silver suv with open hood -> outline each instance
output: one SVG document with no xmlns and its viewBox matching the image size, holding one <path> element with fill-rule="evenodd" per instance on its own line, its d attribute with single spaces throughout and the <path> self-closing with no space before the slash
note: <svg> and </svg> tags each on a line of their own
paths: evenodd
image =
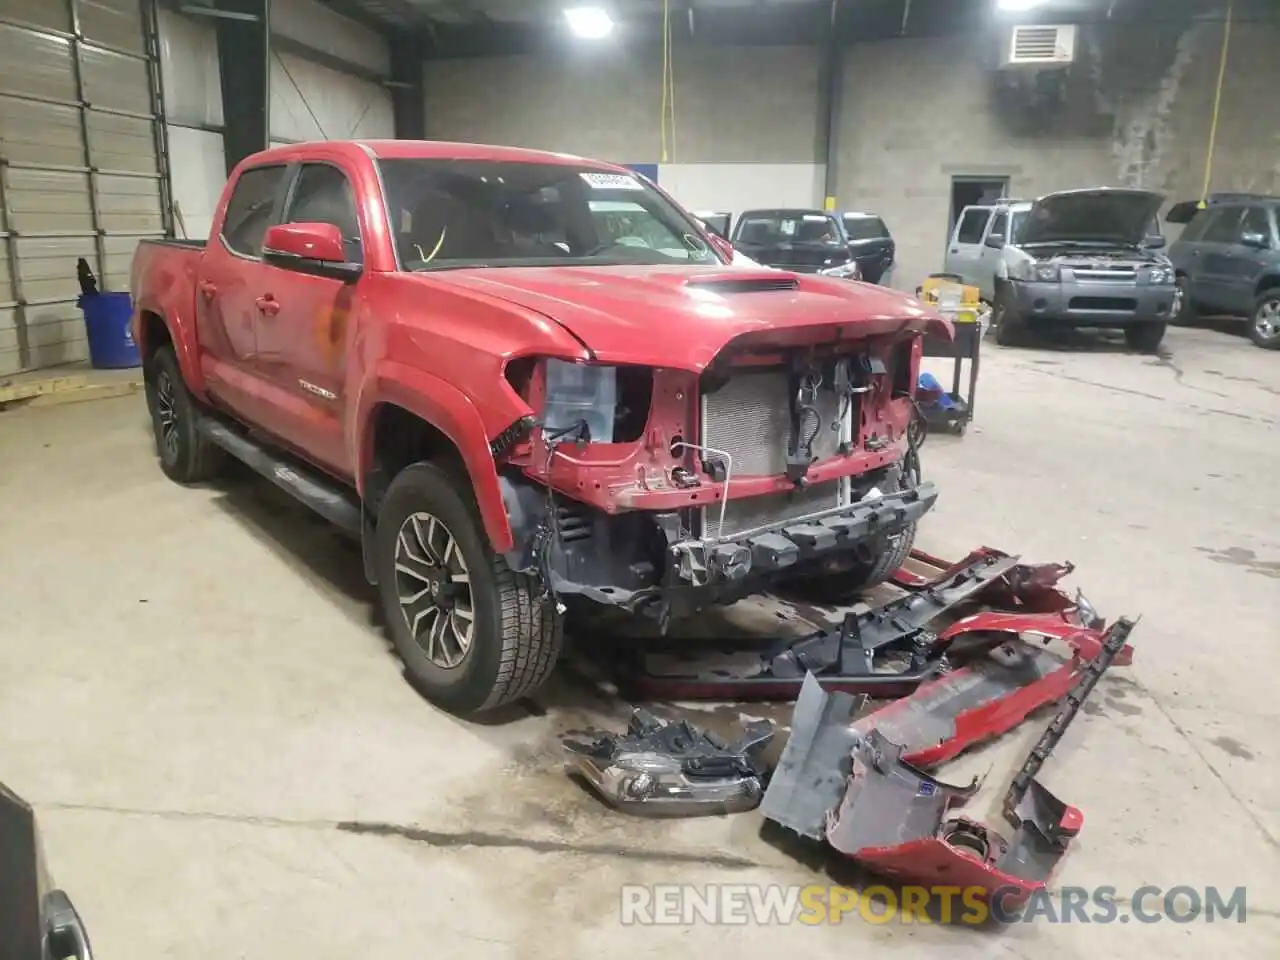
<svg viewBox="0 0 1280 960">
<path fill-rule="evenodd" d="M 966 208 L 959 218 L 948 250 L 947 271 L 962 276 L 993 300 L 998 342 L 1017 343 L 1034 327 L 1089 327 L 1122 329 L 1131 347 L 1153 352 L 1162 341 L 1168 320 L 1177 312 L 1179 294 L 1170 260 L 1161 252 L 1166 242 L 1158 232 L 1156 215 L 1164 199 L 1161 194 L 1145 190 L 1097 188 L 1050 194 L 1032 202 L 1003 201 L 993 205 Z"/>
</svg>

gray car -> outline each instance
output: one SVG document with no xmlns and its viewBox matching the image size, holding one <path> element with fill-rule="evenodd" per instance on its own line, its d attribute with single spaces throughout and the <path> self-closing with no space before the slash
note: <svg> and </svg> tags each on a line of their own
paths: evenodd
<svg viewBox="0 0 1280 960">
<path fill-rule="evenodd" d="M 1192 325 L 1200 312 L 1247 318 L 1249 335 L 1255 344 L 1266 349 L 1280 349 L 1280 234 L 1277 230 L 1277 212 L 1280 208 L 1280 197 L 1217 193 L 1204 204 L 1193 201 L 1177 204 L 1168 212 L 1167 221 L 1187 224 L 1180 238 L 1169 249 L 1184 296 L 1176 323 Z"/>
<path fill-rule="evenodd" d="M 1032 202 L 1004 201 L 993 206 L 963 210 L 948 250 L 947 272 L 958 274 L 992 300 L 997 342 L 1008 345 L 1020 342 L 1034 329 L 1091 327 L 1122 329 L 1131 348 L 1149 352 L 1158 348 L 1170 319 L 1177 313 L 1180 297 L 1170 260 L 1159 251 L 1165 240 L 1155 232 L 1155 220 L 1163 195 L 1143 190 L 1098 188 L 1049 194 Z"/>
</svg>

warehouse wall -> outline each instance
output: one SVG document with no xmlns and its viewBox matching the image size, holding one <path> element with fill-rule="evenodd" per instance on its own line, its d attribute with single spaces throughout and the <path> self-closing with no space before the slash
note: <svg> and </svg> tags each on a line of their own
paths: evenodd
<svg viewBox="0 0 1280 960">
<path fill-rule="evenodd" d="M 169 10 L 160 10 L 159 25 L 161 71 L 165 97 L 165 114 L 176 231 L 180 237 L 198 238 L 207 236 L 225 177 L 222 131 L 223 111 L 215 29 L 211 21 L 187 17 Z"/>
<path fill-rule="evenodd" d="M 206 237 L 225 181 L 222 128 L 223 109 L 214 21 L 164 9 L 160 15 L 161 61 L 176 225 L 180 236 Z M 390 91 L 375 82 L 318 64 L 293 53 L 277 52 L 272 56 L 270 122 L 273 144 L 319 139 L 394 137 Z M 272 31 L 363 70 L 390 75 L 389 50 L 384 37 L 339 16 L 313 0 L 273 0 Z"/>
<path fill-rule="evenodd" d="M 1171 199 L 1199 195 L 1223 34 L 1220 19 L 1163 19 L 1155 22 L 1082 28 L 1062 105 L 1034 106 L 1024 93 L 997 90 L 996 32 L 935 39 L 904 39 L 853 45 L 848 51 L 840 116 L 837 188 L 841 208 L 875 210 L 885 217 L 899 242 L 900 267 L 894 280 L 908 290 L 941 265 L 947 238 L 952 176 L 1008 176 L 1012 194 L 1032 196 L 1057 189 L 1098 185 L 1138 185 L 1166 191 Z M 739 211 L 750 206 L 820 203 L 823 169 L 816 145 L 818 53 L 815 48 L 706 48 L 678 53 L 676 161 L 659 166 L 659 181 L 689 207 Z M 429 62 L 426 67 L 428 133 L 442 139 L 507 143 L 590 155 L 625 163 L 660 161 L 660 66 L 656 54 L 605 59 L 584 48 L 557 59 L 535 56 Z M 1235 26 L 1223 95 L 1213 189 L 1280 191 L 1280 99 L 1273 94 L 1280 85 L 1280 25 L 1254 22 Z"/>
<path fill-rule="evenodd" d="M 898 284 L 913 288 L 922 275 L 940 268 L 945 250 L 952 176 L 1008 175 L 1013 196 L 1033 196 L 1054 190 L 1093 185 L 1136 186 L 1165 191 L 1171 201 L 1200 195 L 1223 36 L 1221 21 L 1202 20 L 1081 29 L 1078 55 L 1060 108 L 1032 107 L 1023 95 L 996 91 L 991 36 L 884 42 L 853 47 L 847 65 L 840 131 L 838 193 L 842 204 L 875 209 L 883 214 L 899 241 Z M 1280 155 L 1276 148 L 1280 123 L 1278 26 L 1254 23 L 1233 30 L 1227 76 L 1223 90 L 1212 189 L 1280 192 Z"/>
<path fill-rule="evenodd" d="M 676 55 L 675 137 L 663 158 L 661 128 L 661 65 L 656 52 L 622 53 L 578 47 L 558 57 L 516 56 L 496 59 L 435 61 L 426 63 L 427 131 L 433 138 L 507 144 L 568 152 L 626 163 L 663 163 L 659 180 L 689 207 L 740 210 L 751 205 L 813 204 L 821 197 L 821 167 L 816 163 L 818 55 L 807 47 L 707 48 Z"/>
</svg>

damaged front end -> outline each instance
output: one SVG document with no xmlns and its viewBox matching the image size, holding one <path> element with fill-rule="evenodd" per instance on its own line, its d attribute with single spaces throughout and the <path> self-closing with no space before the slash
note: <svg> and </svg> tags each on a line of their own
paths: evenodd
<svg viewBox="0 0 1280 960">
<path fill-rule="evenodd" d="M 850 340 L 836 327 L 805 335 L 811 342 L 774 343 L 740 337 L 702 371 L 614 366 L 546 359 L 509 364 L 508 379 L 535 414 L 521 429 L 495 440 L 503 496 L 516 544 L 506 559 L 513 569 L 538 575 L 559 601 L 580 600 L 654 614 L 662 622 L 709 605 L 734 601 L 787 578 L 868 562 L 933 507 L 938 491 L 922 479 L 910 437 L 920 353 L 920 336 L 910 330 Z"/>
<path fill-rule="evenodd" d="M 941 882 L 979 890 L 1013 908 L 1044 887 L 1082 825 L 1083 816 L 1044 787 L 1036 776 L 1106 669 L 1127 652 L 1133 622 L 1121 618 L 1094 643 L 1083 630 L 1072 635 L 1082 642 L 1071 661 L 1051 667 L 1045 651 L 1012 637 L 997 649 L 1004 652 L 957 684 L 955 674 L 881 710 L 856 719 L 865 699 L 824 691 L 814 676 L 807 677 L 792 719 L 792 733 L 761 805 L 766 818 L 805 836 L 826 841 L 834 849 L 886 877 L 927 885 Z M 923 769 L 953 757 L 972 744 L 1012 728 L 1036 708 L 1058 701 L 1058 712 L 1008 784 L 1000 809 L 1002 823 L 987 823 L 962 812 L 981 784 L 950 785 Z"/>
</svg>

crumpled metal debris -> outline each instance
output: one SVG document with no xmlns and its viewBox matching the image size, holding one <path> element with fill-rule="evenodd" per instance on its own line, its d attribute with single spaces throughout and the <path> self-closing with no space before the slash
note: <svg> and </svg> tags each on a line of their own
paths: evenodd
<svg viewBox="0 0 1280 960">
<path fill-rule="evenodd" d="M 1090 656 L 1067 667 L 1074 682 L 1060 694 L 1058 713 L 1008 785 L 1001 811 L 1005 824 L 998 827 L 957 813 L 979 785 L 955 786 L 939 781 L 906 758 L 932 753 L 935 758 L 954 756 L 947 739 L 921 750 L 936 737 L 929 712 L 903 712 L 902 703 L 934 701 L 944 681 L 888 708 L 879 723 L 875 713 L 851 723 L 861 701 L 843 694 L 825 692 L 812 673 L 807 677 L 792 720 L 792 734 L 762 804 L 765 817 L 804 835 L 823 839 L 835 849 L 886 876 L 923 885 L 941 882 L 982 890 L 1012 908 L 1046 885 L 1084 821 L 1079 810 L 1061 801 L 1039 782 L 1036 775 L 1104 672 L 1128 647 L 1133 621 L 1121 618 L 1108 629 Z M 1008 704 L 1034 690 L 1038 695 L 1051 688 L 1039 680 L 1022 679 L 990 702 Z M 974 734 L 955 725 L 949 739 L 956 744 L 973 742 Z M 972 692 L 947 691 L 947 699 L 958 697 L 965 703 L 959 717 L 972 710 Z M 994 727 L 1009 729 L 1017 720 L 992 714 L 986 720 Z M 1029 703 L 1021 702 L 1016 713 L 1020 719 Z M 1077 641 L 1089 633 L 1081 628 Z"/>
<path fill-rule="evenodd" d="M 745 725 L 743 736 L 732 744 L 683 720 L 667 722 L 642 709 L 635 709 L 626 733 L 614 734 L 591 731 L 584 734 L 567 734 L 564 742 L 570 770 L 581 775 L 604 800 L 623 811 L 648 816 L 687 816 L 725 814 L 755 809 L 763 795 L 767 768 L 760 757 L 775 733 L 769 720 L 752 720 Z M 589 741 L 573 739 L 577 736 L 592 736 Z"/>
</svg>

